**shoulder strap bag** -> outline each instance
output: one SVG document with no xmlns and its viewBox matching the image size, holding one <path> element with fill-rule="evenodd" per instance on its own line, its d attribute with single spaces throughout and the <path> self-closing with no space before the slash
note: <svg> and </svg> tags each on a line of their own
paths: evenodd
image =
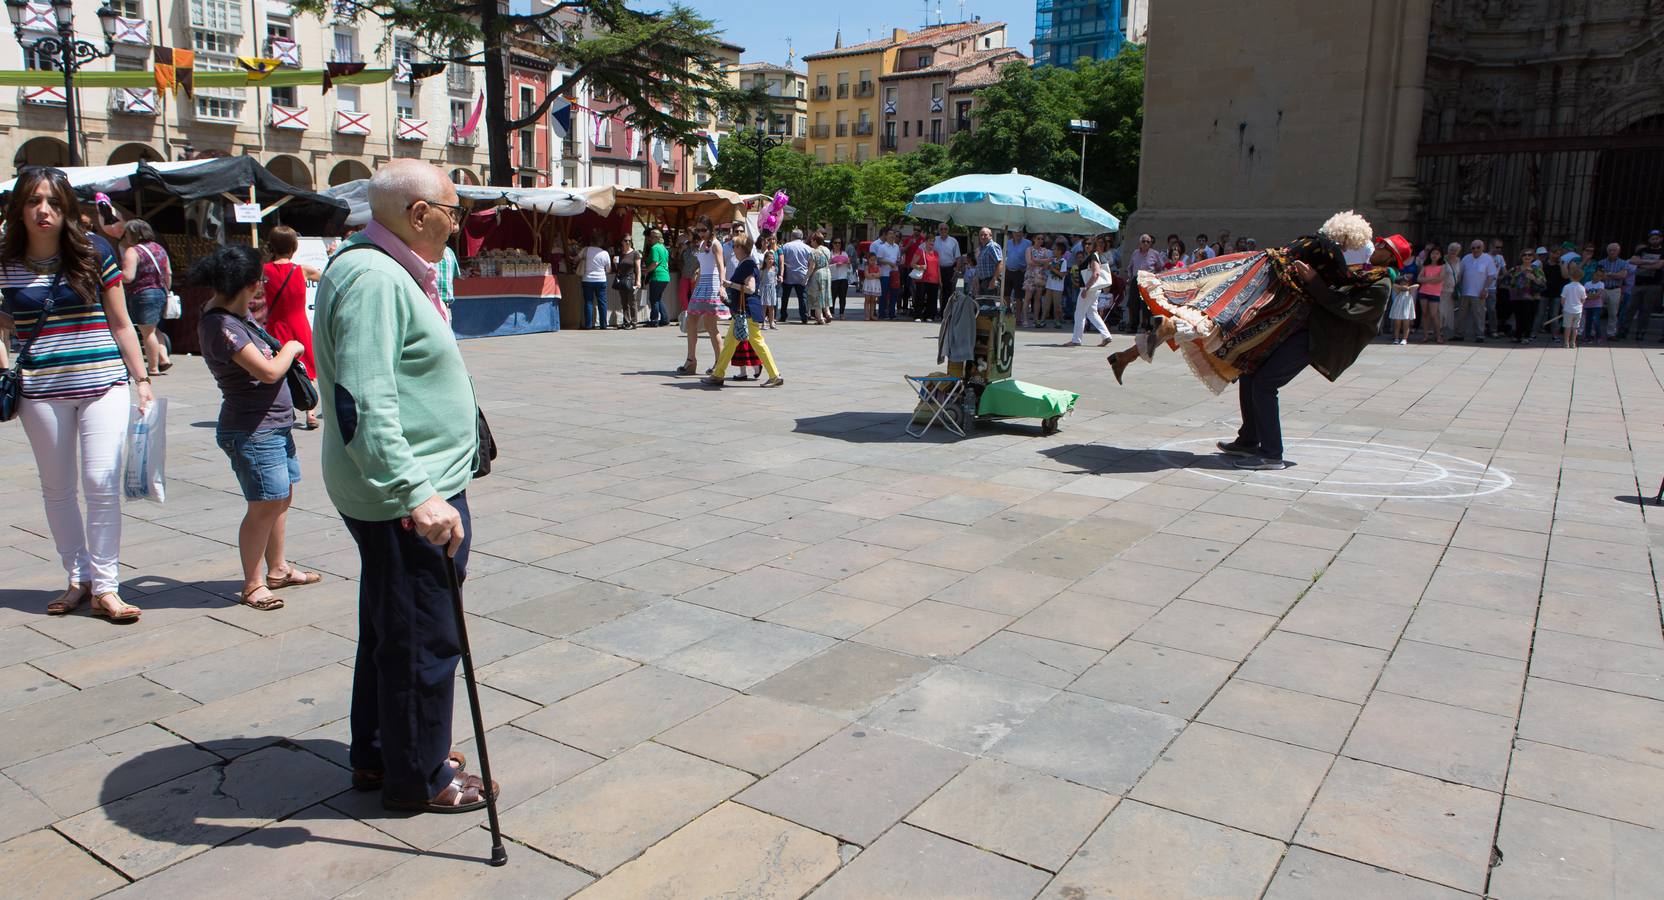
<svg viewBox="0 0 1664 900">
<path fill-rule="evenodd" d="M 493 460 L 497 458 L 498 452 L 494 437 L 476 398 L 476 420 L 477 442 L 476 451 L 473 463 L 473 477 L 477 479 L 490 475 Z M 331 264 L 347 253 L 359 249 L 371 249 L 391 256 L 374 243 L 363 242 L 349 245 L 336 253 L 330 260 Z"/>
<path fill-rule="evenodd" d="M 22 372 L 24 361 L 43 329 L 56 303 L 56 291 L 63 277 L 60 271 L 54 278 L 48 291 L 46 300 L 29 338 L 21 345 L 17 358 L 11 367 L 0 371 L 0 422 L 9 421 L 16 417 L 21 404 Z"/>
<path fill-rule="evenodd" d="M 307 376 L 303 365 L 297 357 L 285 374 L 285 381 L 290 390 L 292 406 L 302 411 L 309 411 L 317 408 L 320 402 L 320 396 L 313 382 Z M 280 352 L 283 344 L 250 320 L 239 320 L 240 324 L 252 328 L 254 335 L 270 347 L 274 355 Z M 214 308 L 208 311 L 209 314 L 232 315 L 223 309 Z"/>
</svg>

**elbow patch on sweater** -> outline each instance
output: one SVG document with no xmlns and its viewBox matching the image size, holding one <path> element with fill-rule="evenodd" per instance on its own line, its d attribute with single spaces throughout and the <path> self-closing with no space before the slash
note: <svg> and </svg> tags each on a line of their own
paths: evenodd
<svg viewBox="0 0 1664 900">
<path fill-rule="evenodd" d="M 356 431 L 357 419 L 356 401 L 352 394 L 342 385 L 337 384 L 334 388 L 333 403 L 337 430 L 341 435 L 344 444 L 351 444 Z"/>
</svg>

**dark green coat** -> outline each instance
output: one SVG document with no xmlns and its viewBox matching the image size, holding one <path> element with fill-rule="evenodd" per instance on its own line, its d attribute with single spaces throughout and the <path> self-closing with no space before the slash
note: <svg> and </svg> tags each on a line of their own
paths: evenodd
<svg viewBox="0 0 1664 900">
<path fill-rule="evenodd" d="M 1314 300 L 1307 325 L 1311 367 L 1333 382 L 1354 363 L 1363 350 L 1379 334 L 1379 325 L 1391 300 L 1392 280 L 1391 276 L 1363 285 L 1332 288 L 1320 282 L 1309 287 L 1308 292 Z"/>
</svg>

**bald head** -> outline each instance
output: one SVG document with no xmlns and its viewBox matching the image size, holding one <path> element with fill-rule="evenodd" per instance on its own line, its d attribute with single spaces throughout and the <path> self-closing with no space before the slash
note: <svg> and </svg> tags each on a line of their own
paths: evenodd
<svg viewBox="0 0 1664 900">
<path fill-rule="evenodd" d="M 395 159 L 380 167 L 370 180 L 367 190 L 372 219 L 395 234 L 423 259 L 436 263 L 442 256 L 445 245 L 462 217 L 455 186 L 438 167 L 416 159 Z"/>
</svg>

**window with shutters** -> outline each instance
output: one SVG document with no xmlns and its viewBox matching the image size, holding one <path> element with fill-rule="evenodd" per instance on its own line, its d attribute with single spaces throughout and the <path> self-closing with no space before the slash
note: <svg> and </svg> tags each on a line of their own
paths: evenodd
<svg viewBox="0 0 1664 900">
<path fill-rule="evenodd" d="M 237 71 L 235 58 L 238 54 L 241 37 L 237 32 L 226 32 L 198 26 L 197 14 L 200 3 L 192 1 L 192 48 L 195 54 L 194 67 L 198 72 L 219 71 Z M 235 122 L 240 120 L 246 91 L 240 88 L 196 88 L 195 93 L 194 113 L 198 120 L 218 122 Z M 236 8 L 232 6 L 229 17 L 217 14 L 206 17 L 201 21 L 212 23 L 232 22 L 234 26 L 240 22 Z M 217 9 L 215 3 L 201 4 L 210 11 Z"/>
<path fill-rule="evenodd" d="M 236 0 L 189 0 L 189 21 L 192 28 L 217 32 L 230 35 L 238 35 L 242 34 L 241 3 Z"/>
</svg>

